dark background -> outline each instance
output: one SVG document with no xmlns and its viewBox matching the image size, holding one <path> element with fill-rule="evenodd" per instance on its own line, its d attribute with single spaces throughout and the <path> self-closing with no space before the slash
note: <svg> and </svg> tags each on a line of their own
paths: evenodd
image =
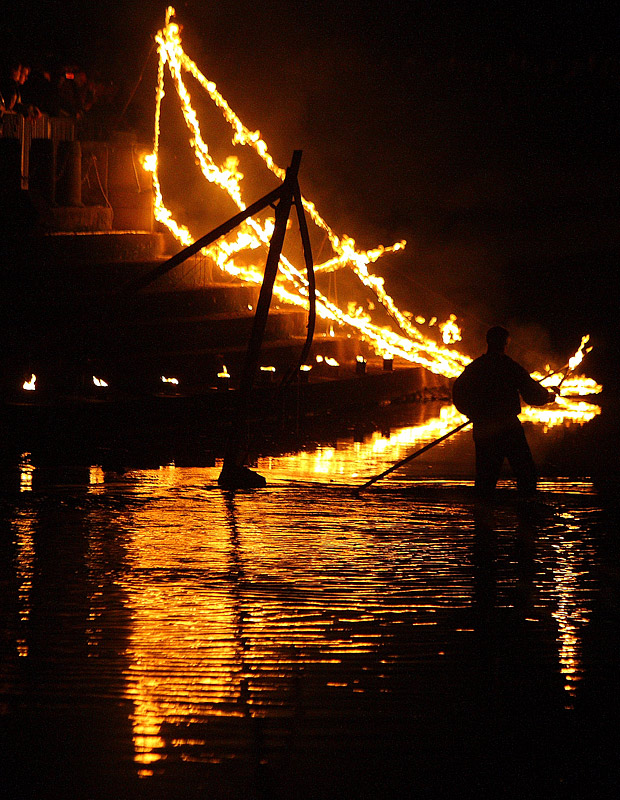
<svg viewBox="0 0 620 800">
<path fill-rule="evenodd" d="M 523 350 L 529 347 L 563 363 L 587 332 L 596 346 L 588 361 L 589 372 L 616 387 L 620 197 L 618 193 L 619 15 L 611 2 L 503 4 L 430 3 L 274 2 L 263 3 L 191 0 L 176 5 L 185 49 L 219 89 L 247 126 L 261 130 L 277 163 L 286 166 L 294 149 L 304 150 L 300 179 L 304 190 L 337 233 L 350 233 L 362 247 L 408 239 L 405 253 L 383 259 L 377 266 L 398 302 L 417 314 L 456 312 L 471 335 L 469 346 L 481 348 L 479 333 L 489 324 L 508 324 Z M 2 24 L 6 54 L 13 49 L 31 59 L 52 56 L 78 63 L 115 85 L 114 105 L 119 125 L 134 128 L 146 142 L 152 134 L 156 57 L 151 38 L 164 22 L 165 6 L 142 0 L 88 4 L 73 1 L 26 3 L 5 13 Z"/>
</svg>

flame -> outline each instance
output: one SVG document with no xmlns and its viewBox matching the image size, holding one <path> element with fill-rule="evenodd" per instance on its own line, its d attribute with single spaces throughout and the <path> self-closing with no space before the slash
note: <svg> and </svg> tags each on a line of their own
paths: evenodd
<svg viewBox="0 0 620 800">
<path fill-rule="evenodd" d="M 104 380 L 97 377 L 93 375 L 92 377 L 94 385 L 101 388 L 106 387 L 108 387 L 109 384 Z"/>
<path fill-rule="evenodd" d="M 582 424 L 590 421 L 601 412 L 600 407 L 580 398 L 599 394 L 602 390 L 602 386 L 592 379 L 582 375 L 571 375 L 574 369 L 582 362 L 584 357 L 592 348 L 584 349 L 589 339 L 589 335 L 584 335 L 578 349 L 568 362 L 566 367 L 554 373 L 544 376 L 534 372 L 531 376 L 547 387 L 556 391 L 555 404 L 541 407 L 528 407 L 522 410 L 521 418 L 544 425 L 545 429 L 561 424 L 565 424 L 572 421 Z"/>
<path fill-rule="evenodd" d="M 445 344 L 451 344 L 462 339 L 460 327 L 456 323 L 457 315 L 450 314 L 449 319 L 445 322 L 439 325 L 443 340 Z"/>
<path fill-rule="evenodd" d="M 589 335 L 583 336 L 579 347 L 577 351 L 574 356 L 568 361 L 569 371 L 573 371 L 582 361 L 585 354 L 591 350 L 591 347 L 584 351 L 585 346 L 589 340 Z"/>
<path fill-rule="evenodd" d="M 178 378 L 161 376 L 161 382 L 169 384 L 178 385 L 180 380 L 176 379 Z"/>
<path fill-rule="evenodd" d="M 228 372 L 226 365 L 223 365 L 222 370 L 223 371 L 218 372 L 217 375 L 218 378 L 227 379 L 231 377 L 231 376 Z"/>
<path fill-rule="evenodd" d="M 23 389 L 27 391 L 35 391 L 36 389 L 36 375 L 32 373 L 30 380 L 23 383 Z"/>
<path fill-rule="evenodd" d="M 380 245 L 370 250 L 358 250 L 355 240 L 346 234 L 337 235 L 319 213 L 314 203 L 303 197 L 303 207 L 315 226 L 324 233 L 333 253 L 327 260 L 314 266 L 316 272 L 331 272 L 347 267 L 372 292 L 398 327 L 398 332 L 375 324 L 366 310 L 354 302 L 348 302 L 345 310 L 317 291 L 316 316 L 329 323 L 330 336 L 334 334 L 334 326 L 349 329 L 371 346 L 376 354 L 388 358 L 398 358 L 449 378 L 455 378 L 472 359 L 451 346 L 462 338 L 454 313 L 440 326 L 435 315 L 427 323 L 428 328 L 437 327 L 442 338 L 440 343 L 425 335 L 418 326 L 425 324 L 425 318 L 399 309 L 384 287 L 384 279 L 370 271 L 369 267 L 385 254 L 402 250 L 406 245 L 404 239 L 389 246 Z M 153 152 L 143 158 L 143 168 L 152 174 L 155 218 L 169 229 L 183 246 L 191 244 L 194 238 L 188 228 L 174 220 L 163 199 L 158 173 L 158 159 L 160 138 L 161 106 L 165 93 L 166 67 L 177 95 L 198 165 L 205 179 L 226 192 L 240 211 L 246 209 L 242 189 L 243 176 L 237 156 L 227 156 L 218 166 L 204 138 L 185 78 L 190 75 L 216 106 L 232 130 L 232 145 L 251 148 L 279 180 L 284 180 L 286 171 L 275 163 L 260 132 L 246 127 L 218 91 L 216 84 L 205 76 L 183 48 L 174 8 L 167 7 L 164 26 L 155 36 L 159 57 L 156 97 Z M 274 220 L 249 218 L 237 230 L 201 251 L 222 270 L 244 281 L 261 285 L 264 271 L 257 266 L 237 261 L 238 254 L 249 252 L 269 246 Z M 274 293 L 278 300 L 308 309 L 308 283 L 304 272 L 282 254 Z M 555 412 L 558 418 L 579 413 L 579 407 L 567 395 L 595 393 L 595 387 L 568 375 L 583 358 L 588 337 L 584 337 L 579 349 L 563 373 L 559 373 L 555 385 L 561 388 L 562 404 L 556 404 Z M 230 377 L 226 371 L 218 377 Z"/>
<path fill-rule="evenodd" d="M 207 79 L 183 50 L 179 27 L 173 20 L 176 11 L 170 6 L 166 13 L 165 27 L 155 36 L 159 54 L 158 81 L 156 96 L 155 127 L 153 152 L 143 159 L 143 165 L 152 175 L 155 199 L 155 216 L 185 247 L 194 240 L 187 228 L 174 220 L 164 203 L 157 170 L 160 135 L 161 104 L 165 94 L 164 78 L 166 66 L 179 99 L 197 162 L 206 180 L 224 190 L 241 210 L 246 208 L 241 189 L 242 174 L 238 167 L 238 158 L 229 156 L 219 167 L 215 162 L 202 135 L 200 124 L 184 79 L 184 73 L 191 75 L 219 109 L 233 130 L 232 143 L 249 147 L 257 153 L 271 172 L 282 181 L 286 172 L 274 162 L 260 133 L 246 128 L 218 91 L 215 83 Z M 338 236 L 321 216 L 313 203 L 303 197 L 304 208 L 315 225 L 325 233 L 334 253 L 332 257 L 315 267 L 315 271 L 332 271 L 346 267 L 350 268 L 365 286 L 373 292 L 400 328 L 402 333 L 395 333 L 372 323 L 367 313 L 353 303 L 345 311 L 318 292 L 317 299 L 317 313 L 320 318 L 340 326 L 352 327 L 358 335 L 379 350 L 420 365 L 438 374 L 455 377 L 471 359 L 426 337 L 410 321 L 411 316 L 399 310 L 384 288 L 384 279 L 370 272 L 368 267 L 386 253 L 402 250 L 406 243 L 401 241 L 389 246 L 379 245 L 371 250 L 358 250 L 354 239 L 347 235 Z M 263 281 L 260 268 L 238 264 L 234 257 L 240 252 L 268 246 L 273 228 L 273 220 L 259 221 L 250 217 L 232 238 L 228 236 L 203 251 L 213 259 L 219 268 L 246 281 L 259 284 Z M 308 292 L 307 280 L 304 273 L 283 256 L 281 260 L 280 278 L 273 291 L 280 300 L 306 308 Z"/>
</svg>

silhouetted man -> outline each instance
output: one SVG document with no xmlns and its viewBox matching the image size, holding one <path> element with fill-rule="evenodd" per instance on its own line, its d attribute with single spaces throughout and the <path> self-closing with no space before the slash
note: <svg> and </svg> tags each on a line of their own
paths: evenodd
<svg viewBox="0 0 620 800">
<path fill-rule="evenodd" d="M 509 332 L 504 328 L 496 325 L 487 332 L 487 352 L 469 364 L 455 382 L 453 388 L 453 401 L 457 409 L 472 421 L 476 455 L 476 490 L 481 497 L 490 497 L 494 492 L 504 459 L 507 458 L 516 479 L 519 492 L 526 497 L 536 491 L 537 478 L 535 465 L 518 415 L 521 409 L 521 397 L 528 405 L 541 406 L 553 401 L 555 393 L 549 391 L 531 378 L 525 369 L 504 353 L 509 340 Z"/>
</svg>

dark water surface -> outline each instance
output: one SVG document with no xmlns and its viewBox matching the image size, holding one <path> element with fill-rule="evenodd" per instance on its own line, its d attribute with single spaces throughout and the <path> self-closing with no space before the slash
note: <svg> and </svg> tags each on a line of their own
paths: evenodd
<svg viewBox="0 0 620 800">
<path fill-rule="evenodd" d="M 194 469 L 169 466 L 112 476 L 95 466 L 69 476 L 47 475 L 23 465 L 14 490 L 0 499 L 0 702 L 2 797 L 30 798 L 240 798 L 618 797 L 619 637 L 617 499 L 600 491 L 588 475 L 547 476 L 541 483 L 541 503 L 520 506 L 506 483 L 500 503 L 480 508 L 470 498 L 470 438 L 464 433 L 364 495 L 350 490 L 413 447 L 411 432 L 400 428 L 318 445 L 302 453 L 265 457 L 256 467 L 270 482 L 266 489 L 229 494 L 216 486 L 219 467 Z M 555 432 L 530 431 L 537 457 L 549 464 L 560 451 L 580 449 L 585 427 Z"/>
</svg>

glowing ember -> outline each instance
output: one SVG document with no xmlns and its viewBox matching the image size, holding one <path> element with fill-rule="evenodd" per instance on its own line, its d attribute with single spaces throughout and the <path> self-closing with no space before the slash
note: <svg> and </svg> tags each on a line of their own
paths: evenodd
<svg viewBox="0 0 620 800">
<path fill-rule="evenodd" d="M 23 383 L 23 389 L 27 391 L 36 391 L 36 375 L 32 373 L 30 380 Z"/>
</svg>

